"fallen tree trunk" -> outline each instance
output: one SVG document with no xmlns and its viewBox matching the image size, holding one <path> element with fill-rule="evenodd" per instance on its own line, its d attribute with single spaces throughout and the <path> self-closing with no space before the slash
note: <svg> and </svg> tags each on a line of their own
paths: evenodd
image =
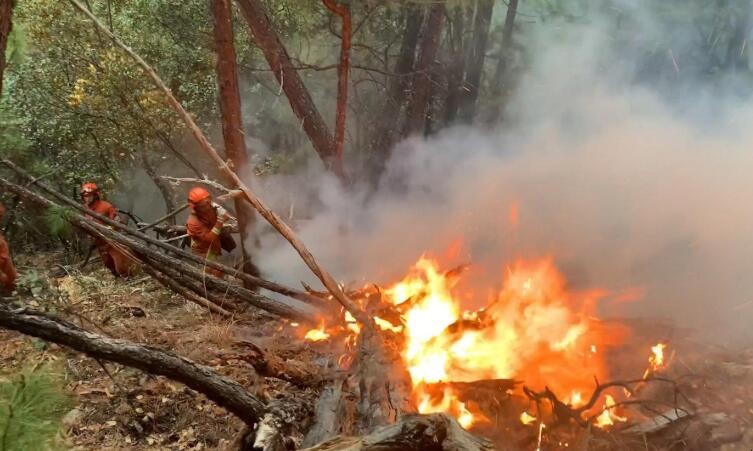
<svg viewBox="0 0 753 451">
<path fill-rule="evenodd" d="M 410 415 L 402 417 L 397 423 L 377 429 L 369 435 L 362 437 L 337 437 L 313 447 L 307 448 L 302 451 L 402 451 L 409 450 L 432 451 L 490 451 L 494 449 L 493 445 L 486 440 L 473 435 L 463 429 L 455 420 L 444 414 L 434 414 L 430 415 Z"/>
<path fill-rule="evenodd" d="M 92 333 L 70 323 L 47 314 L 21 308 L 15 308 L 10 304 L 0 302 L 0 327 L 13 330 L 51 342 L 66 346 L 95 358 L 115 362 L 153 374 L 164 376 L 182 383 L 206 396 L 211 400 L 236 415 L 246 423 L 252 425 L 265 414 L 265 407 L 263 403 L 248 392 L 236 382 L 216 373 L 209 368 L 172 353 L 120 339 L 115 339 Z"/>
</svg>

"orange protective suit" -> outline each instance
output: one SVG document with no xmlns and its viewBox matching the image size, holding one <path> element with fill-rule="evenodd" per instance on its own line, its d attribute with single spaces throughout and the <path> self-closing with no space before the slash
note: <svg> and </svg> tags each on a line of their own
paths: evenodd
<svg viewBox="0 0 753 451">
<path fill-rule="evenodd" d="M 7 295 L 11 294 L 15 288 L 15 284 L 17 277 L 17 272 L 12 260 L 7 242 L 2 234 L 0 234 L 0 292 Z M 5 210 L 4 206 L 0 203 L 0 220 L 3 217 Z"/>
<path fill-rule="evenodd" d="M 200 187 L 195 187 L 190 191 L 188 200 L 191 207 L 191 213 L 188 218 L 186 223 L 187 233 L 191 240 L 191 249 L 193 253 L 209 260 L 216 260 L 221 254 L 222 250 L 220 236 L 223 224 L 222 218 L 218 218 L 217 212 L 211 202 L 211 197 L 207 190 Z M 217 277 L 222 277 L 222 272 L 211 268 L 206 268 L 206 272 Z"/>
<path fill-rule="evenodd" d="M 117 277 L 127 277 L 135 274 L 137 268 L 137 264 L 135 260 L 127 255 L 127 251 L 123 251 L 119 249 L 100 237 L 95 237 L 95 244 L 99 252 L 103 264 Z M 98 198 L 93 202 L 86 206 L 94 212 L 107 217 L 113 220 L 118 220 L 118 216 L 117 211 L 113 205 L 108 202 Z"/>
</svg>

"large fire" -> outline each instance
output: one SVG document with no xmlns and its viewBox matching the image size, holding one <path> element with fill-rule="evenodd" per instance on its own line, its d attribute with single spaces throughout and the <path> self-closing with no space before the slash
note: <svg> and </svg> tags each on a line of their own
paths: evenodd
<svg viewBox="0 0 753 451">
<path fill-rule="evenodd" d="M 574 407 L 581 403 L 581 393 L 590 393 L 594 387 L 594 378 L 606 379 L 606 366 L 597 349 L 614 341 L 615 331 L 607 331 L 591 314 L 598 293 L 571 293 L 567 291 L 565 281 L 549 259 L 530 262 L 518 261 L 507 270 L 501 292 L 484 308 L 473 312 L 463 311 L 453 291 L 458 277 L 449 277 L 440 271 L 435 261 L 422 257 L 406 278 L 384 291 L 393 304 L 412 303 L 404 314 L 407 342 L 403 356 L 411 376 L 420 413 L 446 411 L 461 419 L 466 408 L 449 389 L 438 400 L 427 392 L 427 384 L 442 382 L 468 382 L 485 379 L 516 378 L 533 387 L 548 386 Z M 472 416 L 465 423 L 474 422 Z"/>
<path fill-rule="evenodd" d="M 527 386 L 537 390 L 547 387 L 565 403 L 575 408 L 583 405 L 595 388 L 594 380 L 609 380 L 603 350 L 620 342 L 626 331 L 618 326 L 604 324 L 594 316 L 595 304 L 603 291 L 575 292 L 569 290 L 565 280 L 550 258 L 533 261 L 517 261 L 504 271 L 501 290 L 488 301 L 485 307 L 474 311 L 463 310 L 459 299 L 458 284 L 462 271 L 440 271 L 437 261 L 422 257 L 403 280 L 382 291 L 382 300 L 390 303 L 399 311 L 402 323 L 378 319 L 377 324 L 380 328 L 403 334 L 405 341 L 402 356 L 411 377 L 415 404 L 421 413 L 444 412 L 452 414 L 466 428 L 485 419 L 482 414 L 463 402 L 450 384 L 495 379 L 512 379 L 524 381 Z M 625 419 L 617 414 L 616 403 L 612 395 L 606 395 L 602 406 L 595 406 L 590 413 L 596 416 L 595 425 L 603 427 Z M 650 368 L 654 370 L 662 364 L 663 344 L 653 348 Z M 521 412 L 520 421 L 526 424 L 542 421 L 526 412 Z M 354 320 L 346 316 L 348 327 L 355 334 L 360 330 Z M 326 333 L 321 326 L 308 339 L 321 339 Z"/>
</svg>

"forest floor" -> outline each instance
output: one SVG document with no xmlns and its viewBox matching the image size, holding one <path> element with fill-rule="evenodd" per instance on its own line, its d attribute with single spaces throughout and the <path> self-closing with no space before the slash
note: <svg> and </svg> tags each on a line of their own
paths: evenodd
<svg viewBox="0 0 753 451">
<path fill-rule="evenodd" d="M 63 254 L 54 253 L 16 258 L 24 276 L 19 289 L 24 302 L 35 308 L 52 311 L 91 331 L 169 350 L 211 367 L 219 373 L 230 377 L 264 400 L 291 394 L 305 402 L 307 408 L 313 408 L 318 389 L 297 387 L 281 380 L 259 376 L 251 365 L 243 360 L 239 342 L 250 340 L 293 363 L 322 368 L 332 365 L 337 357 L 326 342 L 311 343 L 301 339 L 304 331 L 268 315 L 250 310 L 237 320 L 216 317 L 164 289 L 149 279 L 139 278 L 129 281 L 116 280 L 95 261 L 82 272 L 63 265 Z M 115 364 L 97 361 L 76 352 L 13 332 L 0 330 L 0 367 L 8 371 L 48 364 L 65 374 L 65 388 L 74 397 L 76 407 L 65 416 L 63 423 L 66 444 L 73 449 L 88 450 L 146 449 L 155 450 L 223 450 L 241 429 L 241 421 L 196 392 L 178 383 Z M 665 375 L 676 381 L 699 421 L 684 425 L 675 449 L 717 449 L 732 451 L 753 449 L 753 349 L 730 349 L 693 340 L 685 332 L 658 321 L 630 321 L 633 332 L 630 340 L 610 362 L 615 377 L 635 377 L 635 369 L 645 365 L 646 350 L 657 338 L 670 342 L 670 367 Z M 474 432 L 497 438 L 504 428 L 487 423 Z M 537 449 L 529 440 L 523 445 L 503 445 L 499 449 Z M 551 443 L 541 449 L 561 449 Z M 620 446 L 616 441 L 613 449 L 634 449 Z M 648 440 L 644 449 L 655 449 Z"/>
</svg>

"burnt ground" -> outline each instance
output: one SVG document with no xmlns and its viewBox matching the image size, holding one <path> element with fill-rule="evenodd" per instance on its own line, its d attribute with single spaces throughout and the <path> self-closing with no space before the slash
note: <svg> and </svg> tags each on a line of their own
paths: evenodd
<svg viewBox="0 0 753 451">
<path fill-rule="evenodd" d="M 62 265 L 63 255 L 57 254 L 18 257 L 19 266 L 27 275 L 19 286 L 23 301 L 35 308 L 55 312 L 86 329 L 170 350 L 204 364 L 233 379 L 264 400 L 293 396 L 312 409 L 318 388 L 300 388 L 278 379 L 261 377 L 243 358 L 237 342 L 250 339 L 296 364 L 317 368 L 333 365 L 338 357 L 326 342 L 308 343 L 301 339 L 303 331 L 270 316 L 248 310 L 241 319 L 231 320 L 215 317 L 143 277 L 128 281 L 117 280 L 94 262 L 81 272 Z M 64 417 L 64 442 L 73 449 L 88 450 L 112 449 L 190 450 L 224 449 L 241 430 L 241 422 L 196 392 L 180 384 L 111 363 L 97 361 L 58 346 L 8 331 L 0 331 L 0 366 L 5 372 L 46 363 L 65 374 L 66 389 L 74 397 L 76 407 Z M 654 411 L 667 415 L 667 405 L 680 404 L 695 414 L 656 431 L 640 434 L 623 432 L 633 425 L 618 425 L 611 435 L 570 426 L 544 434 L 541 449 L 719 449 L 727 451 L 753 449 L 753 349 L 730 349 L 694 341 L 687 333 L 658 320 L 629 322 L 633 332 L 626 345 L 612 351 L 610 362 L 615 378 L 636 378 L 635 369 L 645 367 L 648 348 L 660 339 L 669 342 L 669 367 L 662 375 L 677 382 L 678 392 L 660 384 L 642 389 L 652 398 L 665 403 L 642 412 L 649 418 Z M 536 450 L 536 432 L 510 419 L 496 417 L 493 422 L 480 424 L 475 432 L 493 437 L 501 449 Z M 307 424 L 299 424 L 298 432 L 305 432 Z"/>
</svg>

